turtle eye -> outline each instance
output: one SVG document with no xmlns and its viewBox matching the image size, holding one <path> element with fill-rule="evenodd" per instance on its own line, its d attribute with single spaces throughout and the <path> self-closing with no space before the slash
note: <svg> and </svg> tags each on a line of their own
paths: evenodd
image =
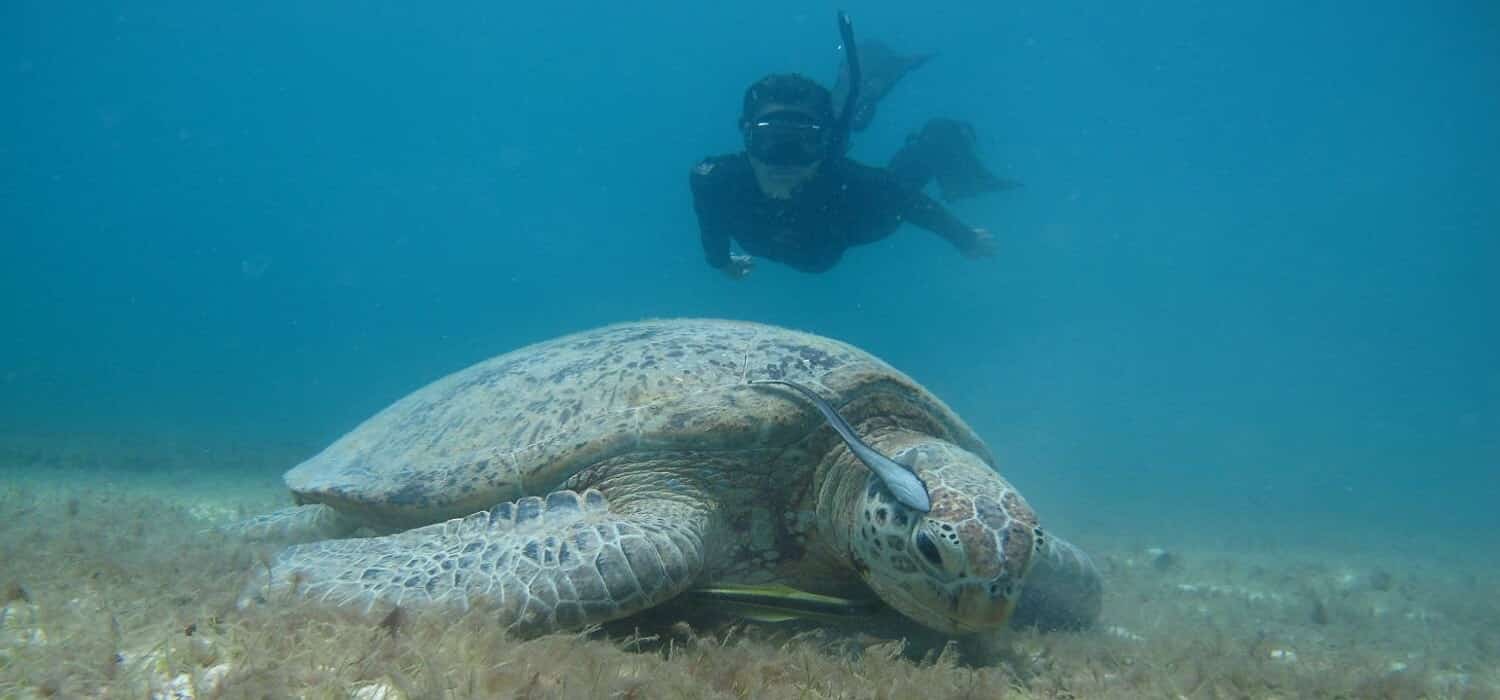
<svg viewBox="0 0 1500 700">
<path fill-rule="evenodd" d="M 942 567 L 943 563 L 941 554 L 936 545 L 925 532 L 918 532 L 915 537 L 915 543 L 918 550 L 926 560 L 937 567 Z"/>
</svg>

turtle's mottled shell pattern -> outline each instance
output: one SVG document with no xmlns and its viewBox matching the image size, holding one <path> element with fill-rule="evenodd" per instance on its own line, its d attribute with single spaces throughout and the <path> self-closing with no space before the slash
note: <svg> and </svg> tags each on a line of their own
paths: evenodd
<svg viewBox="0 0 1500 700">
<path fill-rule="evenodd" d="M 824 424 L 816 412 L 792 396 L 746 384 L 754 379 L 783 378 L 804 383 L 830 399 L 848 398 L 880 385 L 884 389 L 865 403 L 930 416 L 938 434 L 990 461 L 989 453 L 975 434 L 944 404 L 900 372 L 858 348 L 818 336 L 760 324 L 715 320 L 662 320 L 615 325 L 524 347 L 449 375 L 401 399 L 285 475 L 286 483 L 302 502 L 322 502 L 386 527 L 408 527 L 466 514 L 527 495 L 544 495 L 584 468 L 606 461 L 629 465 L 633 454 L 700 451 L 720 465 L 793 444 Z"/>
</svg>

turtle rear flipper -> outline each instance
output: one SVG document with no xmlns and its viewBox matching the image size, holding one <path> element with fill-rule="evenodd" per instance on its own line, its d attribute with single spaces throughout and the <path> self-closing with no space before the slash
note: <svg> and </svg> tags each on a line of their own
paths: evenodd
<svg viewBox="0 0 1500 700">
<path fill-rule="evenodd" d="M 327 541 L 289 547 L 278 555 L 247 587 L 239 602 L 242 608 L 272 598 L 289 597 L 347 609 L 362 616 L 381 617 L 397 607 L 412 613 L 490 608 L 507 631 L 522 636 L 584 627 L 623 617 L 658 604 L 686 590 L 702 569 L 706 510 L 681 500 L 635 502 L 629 513 L 614 512 L 599 490 L 557 491 L 544 498 L 529 497 L 469 516 L 384 537 Z"/>
</svg>

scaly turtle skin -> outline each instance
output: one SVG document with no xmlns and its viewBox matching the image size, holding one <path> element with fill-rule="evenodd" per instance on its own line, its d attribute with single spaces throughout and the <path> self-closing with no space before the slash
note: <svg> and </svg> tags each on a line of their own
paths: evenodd
<svg viewBox="0 0 1500 700">
<path fill-rule="evenodd" d="M 1082 552 L 1041 529 L 1031 507 L 995 470 L 989 449 L 955 413 L 914 381 L 867 353 L 835 340 L 765 325 L 717 320 L 661 320 L 610 326 L 522 348 L 447 376 L 392 404 L 284 476 L 299 505 L 239 525 L 239 533 L 307 542 L 283 549 L 245 590 L 242 605 L 291 598 L 378 617 L 397 606 L 412 612 L 484 609 L 511 632 L 523 636 L 582 627 L 631 615 L 702 584 L 779 584 L 809 592 L 856 598 L 874 595 L 917 623 L 956 636 L 1003 626 L 1019 598 L 1035 598 L 1019 615 L 1043 626 L 1086 626 L 1098 616 L 1100 577 Z M 931 510 L 925 514 L 902 505 L 849 450 L 810 402 L 784 386 L 749 383 L 761 379 L 794 380 L 828 401 L 870 446 L 916 472 L 930 493 Z M 390 535 L 339 540 L 361 526 Z M 1029 574 L 1047 590 L 1021 595 Z"/>
</svg>

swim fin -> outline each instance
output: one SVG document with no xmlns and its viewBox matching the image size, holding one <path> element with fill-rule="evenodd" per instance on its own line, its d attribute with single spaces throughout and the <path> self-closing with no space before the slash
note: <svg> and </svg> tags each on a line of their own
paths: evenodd
<svg viewBox="0 0 1500 700">
<path fill-rule="evenodd" d="M 887 96 L 907 74 L 923 65 L 938 54 L 932 53 L 902 54 L 877 39 L 858 42 L 858 55 L 860 59 L 860 84 L 850 121 L 850 129 L 855 132 L 865 130 L 873 120 L 878 102 Z M 841 65 L 833 92 L 834 104 L 842 104 L 850 85 L 847 66 Z"/>
<path fill-rule="evenodd" d="M 1003 178 L 992 173 L 980 160 L 973 125 L 953 119 L 935 118 L 929 121 L 915 138 L 921 141 L 922 149 L 945 200 L 951 201 L 993 192 L 1015 189 L 1022 185 L 1019 181 Z"/>
</svg>

